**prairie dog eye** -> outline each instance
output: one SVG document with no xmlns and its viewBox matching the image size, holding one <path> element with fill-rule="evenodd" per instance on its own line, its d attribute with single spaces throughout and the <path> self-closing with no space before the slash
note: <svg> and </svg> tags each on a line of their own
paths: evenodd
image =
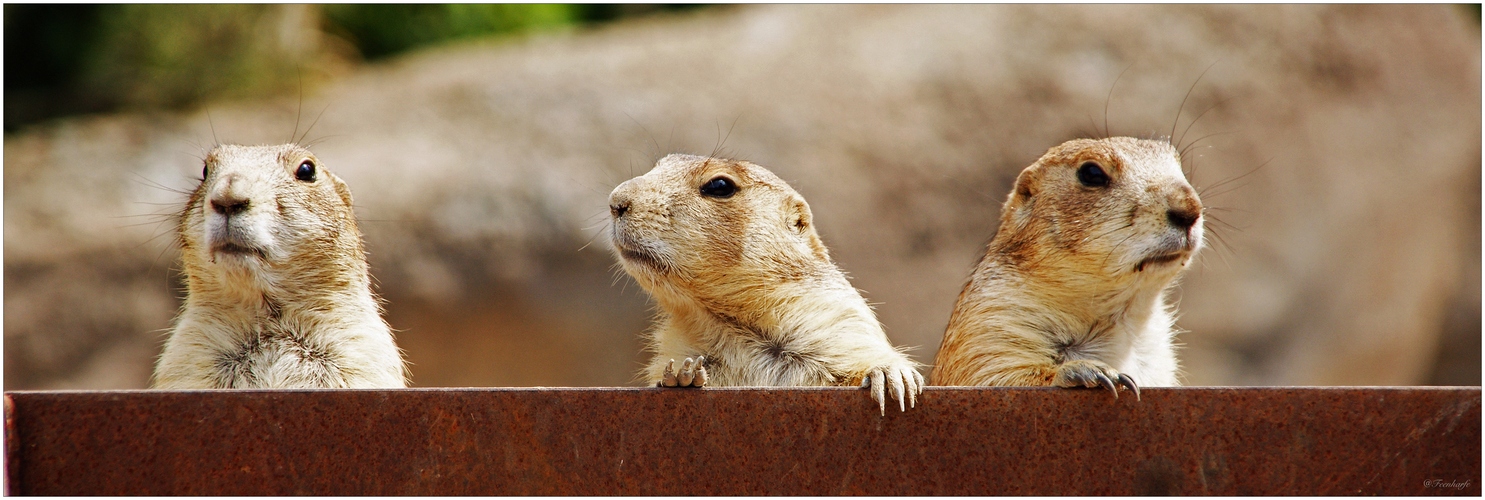
<svg viewBox="0 0 1485 500">
<path fill-rule="evenodd" d="M 1105 187 L 1110 183 L 1110 178 L 1101 166 L 1097 162 L 1089 161 L 1083 163 L 1076 172 L 1079 182 L 1085 186 L 1092 187 Z"/>
<path fill-rule="evenodd" d="M 204 162 L 203 165 L 202 174 L 202 178 L 203 182 L 208 176 L 209 172 L 209 166 L 208 164 Z"/>
<path fill-rule="evenodd" d="M 304 160 L 298 167 L 296 170 L 295 175 L 298 180 L 306 182 L 314 182 L 316 179 L 316 168 L 314 163 L 309 160 Z"/>
<path fill-rule="evenodd" d="M 708 181 L 700 187 L 700 193 L 705 196 L 716 198 L 728 198 L 737 192 L 737 186 L 730 178 L 718 176 Z"/>
</svg>

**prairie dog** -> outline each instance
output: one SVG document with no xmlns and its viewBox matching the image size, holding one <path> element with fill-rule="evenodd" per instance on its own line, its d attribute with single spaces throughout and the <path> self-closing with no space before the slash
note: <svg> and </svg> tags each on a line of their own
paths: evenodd
<svg viewBox="0 0 1485 500">
<path fill-rule="evenodd" d="M 389 328 L 380 315 L 380 304 L 372 291 L 362 240 L 352 212 L 352 195 L 344 182 L 326 169 L 310 151 L 293 143 L 273 146 L 218 145 L 209 152 L 204 162 L 203 178 L 179 215 L 178 230 L 182 269 L 189 293 L 155 369 L 153 387 L 163 389 L 253 388 L 405 388 L 406 369 Z"/>
<path fill-rule="evenodd" d="M 1201 248 L 1203 232 L 1202 203 L 1183 175 L 1178 151 L 1167 142 L 1116 137 L 1097 140 L 1072 140 L 1053 148 L 1019 175 L 1002 211 L 1000 227 L 961 293 L 951 317 L 930 379 L 936 385 L 1104 387 L 1118 395 L 1118 385 L 1138 392 L 1138 386 L 1179 386 L 1173 341 L 1173 314 L 1165 300 L 1166 291 Z"/>
<path fill-rule="evenodd" d="M 832 261 L 814 227 L 809 206 L 789 185 L 763 167 L 748 162 L 675 154 L 660 159 L 650 172 L 620 184 L 610 195 L 612 249 L 624 268 L 660 305 L 659 319 L 648 333 L 649 348 L 655 355 L 641 376 L 660 386 L 844 386 L 867 385 L 884 414 L 887 394 L 898 400 L 901 411 L 914 404 L 924 382 L 916 364 L 892 345 L 864 299 Z M 685 359 L 678 376 L 674 371 L 675 359 Z"/>
</svg>

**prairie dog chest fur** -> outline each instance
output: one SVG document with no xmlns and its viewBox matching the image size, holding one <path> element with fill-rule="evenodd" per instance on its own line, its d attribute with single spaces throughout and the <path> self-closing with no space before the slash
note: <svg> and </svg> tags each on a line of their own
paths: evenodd
<svg viewBox="0 0 1485 500">
<path fill-rule="evenodd" d="M 1202 204 L 1184 176 L 1177 151 L 1168 142 L 1118 137 L 1069 141 L 1052 149 L 1020 174 L 1002 211 L 1001 225 L 961 293 L 949 323 L 931 380 L 937 385 L 1036 385 L 1125 387 L 1178 385 L 1178 368 L 1173 345 L 1173 316 L 1164 296 L 1203 244 Z"/>
<path fill-rule="evenodd" d="M 867 303 L 834 264 L 814 227 L 811 212 L 803 197 L 765 168 L 748 162 L 674 154 L 661 159 L 649 173 L 622 183 L 610 194 L 611 243 L 621 265 L 656 301 L 661 312 L 648 336 L 649 349 L 656 353 L 641 375 L 652 383 L 662 382 L 671 360 L 704 356 L 708 383 L 727 386 L 804 386 L 873 385 L 878 400 L 883 387 L 891 388 L 900 403 L 915 397 L 922 383 L 916 365 L 890 343 Z"/>
<path fill-rule="evenodd" d="M 209 152 L 204 162 L 202 179 L 179 214 L 177 232 L 188 296 L 155 369 L 154 388 L 385 388 L 406 386 L 405 367 L 372 289 L 362 241 L 354 218 L 350 189 L 308 150 L 293 144 L 270 146 L 218 145 Z"/>
</svg>

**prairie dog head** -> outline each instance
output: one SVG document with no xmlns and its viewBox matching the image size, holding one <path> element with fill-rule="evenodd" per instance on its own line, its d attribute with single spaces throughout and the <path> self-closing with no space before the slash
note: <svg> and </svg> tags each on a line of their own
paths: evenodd
<svg viewBox="0 0 1485 500">
<path fill-rule="evenodd" d="M 611 235 L 613 249 L 625 271 L 662 302 L 719 299 L 737 291 L 805 278 L 833 265 L 814 227 L 809 206 L 788 184 L 762 167 L 748 162 L 674 154 L 659 160 L 650 172 L 620 184 L 610 195 Z"/>
<path fill-rule="evenodd" d="M 343 269 L 356 270 L 364 268 L 364 256 L 352 209 L 351 193 L 345 183 L 327 170 L 309 150 L 294 144 L 267 146 L 218 145 L 205 156 L 202 181 L 192 193 L 181 216 L 179 232 L 186 272 L 195 279 L 211 277 L 213 282 L 234 282 L 246 289 L 263 289 L 275 285 L 273 275 L 292 274 L 297 270 L 317 271 L 321 274 L 337 274 Z"/>
<path fill-rule="evenodd" d="M 1203 229 L 1202 206 L 1197 194 L 1184 177 L 1178 152 L 1168 142 L 1116 137 L 1096 140 L 1082 139 L 1069 141 L 1050 149 L 1042 158 L 1021 172 L 1002 212 L 1001 228 L 995 239 L 1004 255 L 1022 268 L 1050 267 L 1085 270 L 1105 276 L 1171 279 L 1185 268 L 1202 244 Z"/>
</svg>

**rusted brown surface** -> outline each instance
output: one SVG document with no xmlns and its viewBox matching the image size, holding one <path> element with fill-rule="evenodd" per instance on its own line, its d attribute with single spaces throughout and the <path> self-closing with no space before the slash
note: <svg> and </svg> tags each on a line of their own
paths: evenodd
<svg viewBox="0 0 1485 500">
<path fill-rule="evenodd" d="M 13 402 L 10 395 L 6 394 L 3 399 L 4 415 L 5 449 L 6 456 L 4 462 L 4 495 L 16 495 L 19 491 L 14 487 L 16 486 L 19 456 L 19 442 L 15 428 L 13 414 Z"/>
<path fill-rule="evenodd" d="M 848 389 L 771 390 L 767 389 L 415 389 L 390 391 L 92 392 L 13 392 L 15 427 L 7 426 L 8 438 L 19 439 L 13 490 L 23 494 L 233 494 L 401 495 L 774 494 L 986 495 L 991 494 L 1366 494 L 1481 495 L 1481 392 L 1479 388 L 1203 389 L 1144 389 L 1142 401 L 1093 390 L 928 388 L 915 409 L 882 417 L 866 394 Z"/>
</svg>

